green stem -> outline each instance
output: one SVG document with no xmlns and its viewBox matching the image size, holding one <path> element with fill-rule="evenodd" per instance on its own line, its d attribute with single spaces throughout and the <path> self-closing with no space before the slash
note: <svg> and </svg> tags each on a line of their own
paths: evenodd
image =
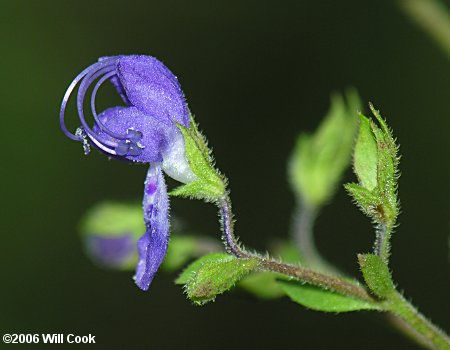
<svg viewBox="0 0 450 350">
<path fill-rule="evenodd" d="M 315 221 L 318 215 L 318 208 L 314 206 L 309 205 L 304 202 L 300 202 L 294 216 L 293 226 L 294 230 L 293 235 L 301 256 L 303 262 L 308 266 L 318 271 L 338 275 L 342 274 L 338 270 L 331 265 L 322 257 L 317 248 L 315 243 L 313 229 Z"/>
<path fill-rule="evenodd" d="M 377 301 L 368 293 L 366 289 L 358 284 L 350 282 L 341 278 L 314 271 L 310 269 L 280 262 L 269 257 L 263 257 L 255 253 L 250 253 L 240 246 L 234 232 L 234 222 L 230 198 L 226 195 L 218 201 L 219 213 L 221 218 L 223 237 L 228 252 L 239 258 L 245 259 L 252 258 L 257 258 L 261 269 L 268 271 L 280 273 L 296 279 L 316 286 L 335 291 L 344 295 L 351 296 L 363 300 L 371 302 Z"/>
<path fill-rule="evenodd" d="M 300 252 L 302 257 L 308 264 L 312 265 L 321 264 L 317 262 L 320 260 L 318 251 L 315 244 L 313 234 L 313 226 L 318 213 L 317 208 L 300 201 L 295 211 L 293 224 L 294 230 L 294 236 L 295 242 Z"/>
<path fill-rule="evenodd" d="M 380 301 L 371 296 L 364 287 L 338 277 L 328 275 L 305 268 L 284 263 L 275 260 L 269 257 L 263 257 L 255 253 L 249 253 L 239 244 L 234 232 L 234 222 L 230 198 L 225 194 L 217 203 L 219 209 L 222 225 L 223 237 L 227 250 L 232 254 L 239 258 L 257 258 L 261 268 L 268 271 L 277 272 L 311 284 L 323 288 L 333 290 L 342 294 L 375 303 L 382 309 L 391 313 L 398 318 L 404 332 L 408 333 L 414 337 L 418 343 L 425 344 L 432 349 L 446 350 L 450 350 L 450 341 L 447 335 L 418 312 L 401 294 L 396 291 L 385 301 Z M 405 332 L 405 328 L 408 328 L 409 332 Z"/>
<path fill-rule="evenodd" d="M 448 9 L 444 4 L 439 1 L 433 0 L 401 0 L 400 3 L 407 14 L 438 43 L 450 59 L 450 15 Z"/>
<path fill-rule="evenodd" d="M 431 349 L 448 350 L 450 349 L 450 339 L 445 333 L 427 319 L 410 303 L 397 291 L 389 297 L 388 300 L 383 302 L 385 310 L 389 311 L 404 322 L 412 333 L 411 335 L 415 338 L 419 339 L 423 345 L 425 345 Z"/>
<path fill-rule="evenodd" d="M 380 256 L 383 261 L 387 266 L 389 263 L 390 249 L 390 240 L 392 233 L 392 225 L 381 224 L 377 227 L 376 234 L 376 239 L 375 243 L 374 252 L 376 255 Z"/>
<path fill-rule="evenodd" d="M 326 289 L 332 290 L 341 294 L 353 297 L 355 298 L 373 303 L 377 302 L 367 291 L 366 289 L 358 284 L 347 281 L 341 278 L 314 271 L 310 269 L 288 264 L 274 260 L 274 259 L 256 256 L 260 261 L 260 267 L 265 270 L 272 272 L 277 272 L 296 279 L 303 282 Z"/>
</svg>

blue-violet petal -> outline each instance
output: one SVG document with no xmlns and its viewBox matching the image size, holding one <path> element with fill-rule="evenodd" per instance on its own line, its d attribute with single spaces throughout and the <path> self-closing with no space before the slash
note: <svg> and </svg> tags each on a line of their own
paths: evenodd
<svg viewBox="0 0 450 350">
<path fill-rule="evenodd" d="M 137 242 L 139 257 L 134 278 L 137 285 L 143 290 L 148 290 L 155 274 L 163 260 L 167 252 L 169 237 L 169 205 L 167 191 L 160 164 L 150 164 L 150 166 L 145 183 L 144 197 L 143 201 L 144 219 L 146 226 L 146 232 Z"/>
<path fill-rule="evenodd" d="M 171 124 L 175 122 L 187 127 L 189 126 L 189 113 L 185 99 L 179 83 L 175 75 L 161 62 L 152 56 L 134 55 L 130 56 L 121 56 L 117 61 L 117 71 L 120 83 L 124 90 L 128 101 L 143 112 L 167 124 Z"/>
</svg>

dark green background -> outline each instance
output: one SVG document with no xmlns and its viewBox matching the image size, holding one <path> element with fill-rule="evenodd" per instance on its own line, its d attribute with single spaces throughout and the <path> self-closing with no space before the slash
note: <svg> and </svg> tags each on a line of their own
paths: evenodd
<svg viewBox="0 0 450 350">
<path fill-rule="evenodd" d="M 279 349 L 407 349 L 415 347 L 389 327 L 381 315 L 366 313 L 336 315 L 311 312 L 285 299 L 264 302 L 242 295 L 226 295 L 204 308 L 191 306 L 171 277 L 160 273 L 147 294 L 133 285 L 130 273 L 117 273 L 99 270 L 85 256 L 76 229 L 78 219 L 91 204 L 103 199 L 140 199 L 147 166 L 132 166 L 108 159 L 94 151 L 90 157 L 83 156 L 81 145 L 66 139 L 58 127 L 58 109 L 66 87 L 77 73 L 103 55 L 146 53 L 162 59 L 178 76 L 190 105 L 213 147 L 218 167 L 229 177 L 237 220 L 237 233 L 248 246 L 264 250 L 269 239 L 287 237 L 294 201 L 286 181 L 286 161 L 298 132 L 313 129 L 328 108 L 329 94 L 351 85 L 357 87 L 365 101 L 373 101 L 394 128 L 402 149 L 400 192 L 402 203 L 401 225 L 393 239 L 392 267 L 395 279 L 424 313 L 449 330 L 449 266 L 448 262 L 449 200 L 450 62 L 433 42 L 403 15 L 395 1 L 143 1 L 0 1 L 1 193 L 1 249 L 0 333 L 59 333 L 96 334 L 97 348 L 202 349 L 242 348 Z M 371 226 L 341 189 L 335 201 L 325 209 L 317 225 L 318 246 L 329 259 L 353 274 L 357 275 L 356 253 L 370 251 L 373 238 Z M 201 203 L 177 199 L 172 201 L 172 213 L 183 220 L 187 229 L 216 237 L 220 234 L 214 207 Z M 118 101 L 111 87 L 100 92 L 100 105 L 106 107 Z M 77 125 L 73 103 L 68 118 L 72 129 Z"/>
</svg>

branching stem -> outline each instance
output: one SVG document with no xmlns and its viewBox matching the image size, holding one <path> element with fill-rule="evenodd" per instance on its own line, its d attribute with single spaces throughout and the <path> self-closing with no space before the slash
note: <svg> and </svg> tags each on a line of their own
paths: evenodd
<svg viewBox="0 0 450 350">
<path fill-rule="evenodd" d="M 224 196 L 218 203 L 222 223 L 223 237 L 227 250 L 232 254 L 239 258 L 257 258 L 260 262 L 260 268 L 268 271 L 277 272 L 310 284 L 334 291 L 363 300 L 371 302 L 377 301 L 368 293 L 366 289 L 361 286 L 338 277 L 328 275 L 321 273 L 302 267 L 284 263 L 267 257 L 263 257 L 258 254 L 248 252 L 240 246 L 234 234 L 233 214 L 231 208 L 231 202 L 228 196 Z"/>
<path fill-rule="evenodd" d="M 426 344 L 430 349 L 450 350 L 450 340 L 444 332 L 434 325 L 414 308 L 400 293 L 396 291 L 390 296 L 384 300 L 375 299 L 364 287 L 341 278 L 314 271 L 310 269 L 281 262 L 268 257 L 263 257 L 258 254 L 248 252 L 240 246 L 234 234 L 234 226 L 233 215 L 231 207 L 231 202 L 227 194 L 219 200 L 217 204 L 219 208 L 222 225 L 223 237 L 227 249 L 230 253 L 239 258 L 257 258 L 260 262 L 260 268 L 268 271 L 277 272 L 310 284 L 335 291 L 342 294 L 353 297 L 373 303 L 379 306 L 381 311 L 390 312 L 412 331 L 413 336 L 421 345 Z"/>
</svg>

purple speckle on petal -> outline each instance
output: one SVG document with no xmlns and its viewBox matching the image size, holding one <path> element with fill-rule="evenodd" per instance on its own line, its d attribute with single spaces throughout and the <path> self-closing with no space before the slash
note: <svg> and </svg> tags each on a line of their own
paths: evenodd
<svg viewBox="0 0 450 350">
<path fill-rule="evenodd" d="M 157 188 L 155 183 L 149 183 L 146 188 L 146 191 L 148 195 L 153 195 L 155 192 Z"/>
<path fill-rule="evenodd" d="M 145 233 L 137 242 L 138 253 L 139 257 L 134 278 L 137 285 L 143 290 L 148 290 L 150 285 L 166 254 L 168 246 L 169 236 L 169 207 L 167 191 L 160 164 L 151 164 L 147 176 L 146 182 L 147 184 L 143 199 L 144 219 L 147 229 Z M 152 195 L 147 194 L 148 186 L 155 183 L 155 189 Z"/>
</svg>

